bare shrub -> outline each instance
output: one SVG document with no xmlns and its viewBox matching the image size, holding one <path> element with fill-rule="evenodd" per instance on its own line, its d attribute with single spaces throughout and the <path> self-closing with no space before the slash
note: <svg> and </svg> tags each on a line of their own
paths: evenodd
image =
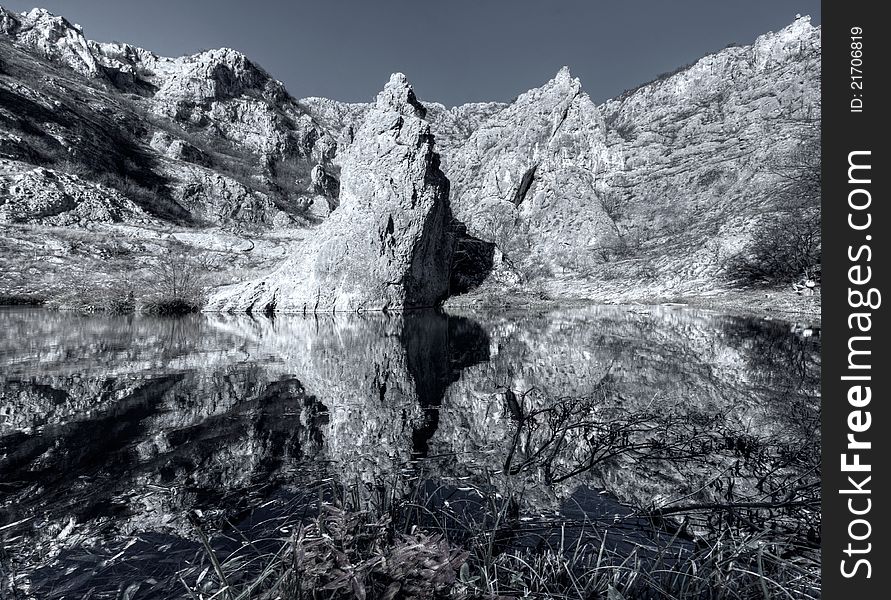
<svg viewBox="0 0 891 600">
<path fill-rule="evenodd" d="M 746 248 L 727 262 L 726 270 L 729 278 L 754 284 L 773 285 L 788 285 L 802 279 L 819 281 L 821 257 L 821 226 L 820 211 L 821 189 L 821 152 L 819 139 L 812 136 L 786 156 L 769 164 L 767 170 L 777 176 L 778 183 L 772 192 L 774 202 L 779 206 L 778 210 L 763 220 Z M 814 124 L 809 122 L 804 125 L 809 131 Z"/>
<path fill-rule="evenodd" d="M 802 278 L 819 280 L 821 250 L 820 221 L 819 213 L 813 211 L 798 210 L 777 213 L 757 230 L 745 251 L 729 260 L 727 272 L 731 278 L 755 284 L 774 285 L 792 284 Z"/>
<path fill-rule="evenodd" d="M 156 314 L 181 314 L 198 311 L 204 305 L 208 269 L 208 265 L 202 254 L 195 249 L 184 244 L 177 243 L 170 246 L 166 253 L 149 266 L 145 289 L 147 293 L 143 301 L 143 311 Z"/>
</svg>

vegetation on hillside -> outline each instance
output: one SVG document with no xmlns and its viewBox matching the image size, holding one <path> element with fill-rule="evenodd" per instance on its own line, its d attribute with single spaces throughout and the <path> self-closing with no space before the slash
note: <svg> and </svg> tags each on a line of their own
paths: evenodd
<svg viewBox="0 0 891 600">
<path fill-rule="evenodd" d="M 821 244 L 821 147 L 816 134 L 819 130 L 819 121 L 803 123 L 803 135 L 807 136 L 792 152 L 768 165 L 768 171 L 777 176 L 778 183 L 773 192 L 775 209 L 760 218 L 749 242 L 743 250 L 729 260 L 726 269 L 728 277 L 751 285 L 786 286 L 799 283 L 813 287 L 820 282 Z"/>
</svg>

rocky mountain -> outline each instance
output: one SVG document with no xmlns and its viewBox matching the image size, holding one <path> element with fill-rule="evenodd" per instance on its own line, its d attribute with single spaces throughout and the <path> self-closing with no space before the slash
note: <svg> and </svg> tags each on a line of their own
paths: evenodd
<svg viewBox="0 0 891 600">
<path fill-rule="evenodd" d="M 543 86 L 522 94 L 509 105 L 464 105 L 430 116 L 443 155 L 443 168 L 452 183 L 452 209 L 472 235 L 495 243 L 528 288 L 530 282 L 541 282 L 544 292 L 559 298 L 582 297 L 602 300 L 656 298 L 707 293 L 734 285 L 727 277 L 727 263 L 744 251 L 753 234 L 787 208 L 790 180 L 809 178 L 819 181 L 820 29 L 803 16 L 778 32 L 765 34 L 749 46 L 733 45 L 597 106 L 566 67 Z M 362 115 L 362 106 L 331 103 L 325 114 Z M 819 192 L 814 185 L 801 199 L 818 212 Z"/>
<path fill-rule="evenodd" d="M 820 32 L 805 16 L 780 31 L 760 36 L 752 46 L 732 46 L 598 107 L 607 125 L 607 144 L 621 166 L 605 174 L 609 202 L 631 265 L 659 283 L 702 289 L 721 276 L 721 270 L 759 228 L 793 203 L 802 202 L 819 212 Z M 789 190 L 803 180 L 806 189 Z"/>
<path fill-rule="evenodd" d="M 456 215 L 465 222 L 473 235 L 493 241 L 517 263 L 534 264 L 546 267 L 564 263 L 577 253 L 615 247 L 618 239 L 616 225 L 604 207 L 597 189 L 604 174 L 622 166 L 607 148 L 605 126 L 598 108 L 581 89 L 581 83 L 564 67 L 555 78 L 543 86 L 520 95 L 514 103 L 483 122 L 470 136 L 453 158 L 450 175 L 454 182 Z"/>
<path fill-rule="evenodd" d="M 343 158 L 339 207 L 283 267 L 260 280 L 225 289 L 210 299 L 208 310 L 272 312 L 319 312 L 402 309 L 434 306 L 448 296 L 450 265 L 456 239 L 449 202 L 449 184 L 439 167 L 439 156 L 434 152 L 430 124 L 425 121 L 426 109 L 417 99 L 403 73 L 394 74 L 364 118 Z"/>
<path fill-rule="evenodd" d="M 325 192 L 311 178 L 312 168 L 331 169 L 334 143 L 285 90 L 281 84 L 239 52 L 224 48 L 175 59 L 159 57 L 148 51 L 121 43 L 97 43 L 86 39 L 78 26 L 40 9 L 16 15 L 0 7 L 3 77 L 3 159 L 77 174 L 132 197 L 148 213 L 165 221 L 193 225 L 260 224 L 268 227 L 307 222 L 308 209 L 317 203 L 327 215 Z M 8 202 L 6 222 L 29 222 L 29 214 L 16 215 L 17 202 Z M 71 183 L 72 199 L 78 199 L 78 182 Z"/>
<path fill-rule="evenodd" d="M 462 236 L 453 258 L 437 262 L 458 266 L 435 277 L 451 281 L 447 294 L 473 292 L 448 301 L 460 305 L 511 296 L 610 301 L 698 296 L 753 285 L 737 276 L 733 266 L 750 254 L 753 242 L 773 222 L 809 229 L 810 244 L 819 250 L 819 191 L 798 189 L 801 181 L 814 179 L 819 157 L 820 31 L 804 16 L 780 31 L 761 36 L 751 46 L 731 46 L 598 106 L 565 67 L 550 81 L 507 103 L 474 103 L 451 108 L 424 100 L 423 120 L 441 157 L 439 168 L 451 184 L 448 200 Z M 355 173 L 377 177 L 393 166 L 385 161 L 359 166 L 380 103 L 347 103 L 313 97 L 295 100 L 281 84 L 243 54 L 228 48 L 170 59 L 127 44 L 88 41 L 80 27 L 38 8 L 20 15 L 0 8 L 0 224 L 8 241 L 0 253 L 5 295 L 53 297 L 54 272 L 83 261 L 63 252 L 56 263 L 21 266 L 16 253 L 49 251 L 74 229 L 91 229 L 100 245 L 126 231 L 127 250 L 149 265 L 158 255 L 136 239 L 185 240 L 195 254 L 207 254 L 223 232 L 270 249 L 263 259 L 222 259 L 214 284 L 274 279 L 304 258 L 306 238 L 366 236 L 368 221 L 386 225 L 395 205 L 379 201 L 380 186 L 370 188 L 342 171 L 351 161 Z M 425 245 L 437 245 L 437 230 L 420 232 Z M 396 186 L 429 186 L 408 176 Z M 399 240 L 400 248 L 417 247 L 417 238 Z M 420 163 L 429 164 L 432 155 L 422 150 Z M 222 292 L 232 299 L 246 287 Z M 285 278 L 267 289 L 289 285 Z"/>
</svg>

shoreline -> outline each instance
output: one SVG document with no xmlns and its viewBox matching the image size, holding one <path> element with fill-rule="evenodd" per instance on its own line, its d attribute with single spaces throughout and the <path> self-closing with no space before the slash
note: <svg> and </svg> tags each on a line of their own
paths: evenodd
<svg viewBox="0 0 891 600">
<path fill-rule="evenodd" d="M 502 311 L 552 310 L 598 306 L 637 307 L 671 307 L 710 311 L 735 316 L 803 322 L 819 326 L 822 318 L 819 292 L 810 296 L 799 295 L 792 291 L 775 290 L 736 290 L 720 293 L 668 296 L 624 295 L 620 298 L 547 298 L 531 292 L 519 293 L 495 299 L 491 293 L 470 293 L 452 297 L 433 309 L 448 312 L 503 310 Z M 95 310 L 83 310 L 76 307 L 54 305 L 50 299 L 41 303 L 29 297 L 28 301 L 9 301 L 0 303 L 0 308 L 39 308 L 47 310 L 85 314 L 143 314 L 149 316 L 160 316 L 149 312 L 138 311 L 122 312 Z M 204 313 L 209 311 L 197 310 L 186 314 Z"/>
<path fill-rule="evenodd" d="M 661 306 L 713 311 L 728 315 L 769 319 L 780 319 L 792 322 L 805 322 L 820 326 L 822 319 L 820 293 L 809 296 L 799 295 L 792 291 L 782 290 L 755 289 L 751 290 L 736 290 L 720 293 L 708 293 L 697 295 L 636 296 L 632 294 L 617 299 L 607 298 L 566 298 L 558 299 L 542 298 L 532 293 L 520 294 L 494 302 L 491 294 L 467 294 L 447 299 L 443 306 L 443 310 L 551 310 L 602 305 L 610 306 L 645 307 Z"/>
</svg>

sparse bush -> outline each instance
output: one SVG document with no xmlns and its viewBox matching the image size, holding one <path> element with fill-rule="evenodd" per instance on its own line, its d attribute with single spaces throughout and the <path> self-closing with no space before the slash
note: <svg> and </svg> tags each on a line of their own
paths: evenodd
<svg viewBox="0 0 891 600">
<path fill-rule="evenodd" d="M 818 281 L 821 261 L 821 221 L 820 216 L 821 182 L 821 155 L 819 138 L 810 137 L 788 155 L 769 164 L 767 170 L 777 176 L 778 186 L 772 191 L 773 199 L 780 208 L 759 226 L 748 245 L 743 251 L 729 260 L 726 270 L 730 278 L 752 284 L 773 285 L 789 285 L 803 278 Z M 817 121 L 806 123 L 805 126 L 819 125 Z"/>
<path fill-rule="evenodd" d="M 553 269 L 545 261 L 525 261 L 519 267 L 519 271 L 522 276 L 524 281 L 531 282 L 546 280 L 554 276 Z"/>
<path fill-rule="evenodd" d="M 183 314 L 200 310 L 205 300 L 205 294 L 207 267 L 200 253 L 185 244 L 175 243 L 148 268 L 148 275 L 145 286 L 148 293 L 143 300 L 142 311 L 160 315 Z"/>
<path fill-rule="evenodd" d="M 615 222 L 619 220 L 623 217 L 622 206 L 622 198 L 620 193 L 612 190 L 604 191 L 599 194 L 601 205 L 608 216 Z"/>
<path fill-rule="evenodd" d="M 716 182 L 722 178 L 723 174 L 722 169 L 718 168 L 713 168 L 700 175 L 698 179 L 698 184 L 703 187 L 713 186 Z"/>
<path fill-rule="evenodd" d="M 315 598 L 317 590 L 325 590 L 327 598 L 429 598 L 444 597 L 446 592 L 457 579 L 458 570 L 469 555 L 446 543 L 442 534 L 429 534 L 415 530 L 412 534 L 396 533 L 389 527 L 389 517 L 374 518 L 367 512 L 350 512 L 325 504 L 322 514 L 306 527 L 301 527 L 291 541 L 292 568 L 282 587 L 288 591 L 288 597 L 296 599 Z"/>
<path fill-rule="evenodd" d="M 44 303 L 45 299 L 39 296 L 31 295 L 19 295 L 6 293 L 4 294 L 0 294 L 0 306 L 39 306 Z"/>
<path fill-rule="evenodd" d="M 772 219 L 757 229 L 750 243 L 744 251 L 731 259 L 727 267 L 727 273 L 730 278 L 753 284 L 774 285 L 784 285 L 791 284 L 804 277 L 815 277 L 819 272 L 821 253 L 820 220 L 819 213 L 800 210 L 778 213 Z"/>
</svg>

